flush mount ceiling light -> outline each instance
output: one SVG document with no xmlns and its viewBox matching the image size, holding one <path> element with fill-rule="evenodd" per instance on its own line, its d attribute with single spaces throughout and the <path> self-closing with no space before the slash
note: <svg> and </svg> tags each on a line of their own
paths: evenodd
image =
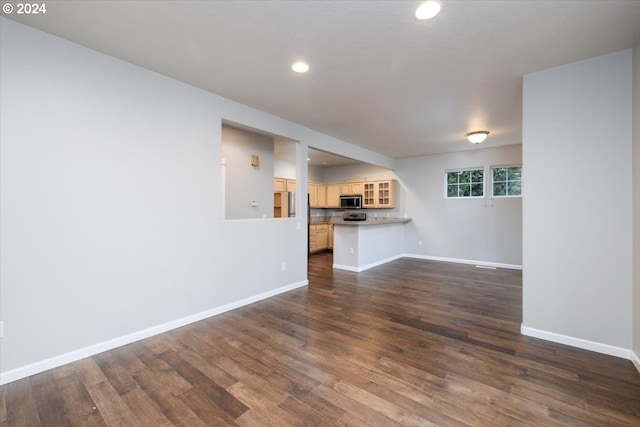
<svg viewBox="0 0 640 427">
<path fill-rule="evenodd" d="M 466 136 L 469 142 L 473 144 L 477 144 L 481 143 L 486 139 L 490 132 L 488 131 L 476 131 L 468 133 L 467 132 Z"/>
<path fill-rule="evenodd" d="M 291 68 L 294 72 L 299 73 L 306 73 L 310 69 L 309 65 L 304 62 L 299 61 L 293 64 Z"/>
<path fill-rule="evenodd" d="M 440 1 L 436 0 L 429 0 L 424 2 L 416 9 L 415 13 L 415 17 L 420 20 L 426 20 L 430 19 L 434 17 L 439 13 L 441 9 L 441 5 Z"/>
</svg>

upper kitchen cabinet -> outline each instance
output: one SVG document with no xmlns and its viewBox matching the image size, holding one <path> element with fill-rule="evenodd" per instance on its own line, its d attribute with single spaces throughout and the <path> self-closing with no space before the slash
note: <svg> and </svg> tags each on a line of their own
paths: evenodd
<svg viewBox="0 0 640 427">
<path fill-rule="evenodd" d="M 323 183 L 313 182 L 308 182 L 308 190 L 310 207 L 315 208 L 327 208 L 327 185 Z"/>
<path fill-rule="evenodd" d="M 283 178 L 274 178 L 274 192 L 295 192 L 296 186 L 296 180 L 287 179 Z"/>
<path fill-rule="evenodd" d="M 364 190 L 364 183 L 362 182 L 346 182 L 341 184 L 341 189 L 340 193 L 343 195 L 355 195 L 357 194 L 362 195 Z"/>
<path fill-rule="evenodd" d="M 326 184 L 326 204 L 328 208 L 339 208 L 340 206 L 341 184 Z"/>
<path fill-rule="evenodd" d="M 287 180 L 282 178 L 274 178 L 274 192 L 285 192 L 287 191 L 286 186 L 287 188 Z"/>
<path fill-rule="evenodd" d="M 368 208 L 395 208 L 397 203 L 397 180 L 386 180 L 380 181 L 363 182 L 363 207 Z"/>
<path fill-rule="evenodd" d="M 309 203 L 312 208 L 318 207 L 318 183 L 312 182 L 308 182 Z"/>
</svg>

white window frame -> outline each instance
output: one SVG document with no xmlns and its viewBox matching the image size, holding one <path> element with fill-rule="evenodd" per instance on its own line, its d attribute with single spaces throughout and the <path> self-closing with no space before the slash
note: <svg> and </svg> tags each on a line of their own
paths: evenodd
<svg viewBox="0 0 640 427">
<path fill-rule="evenodd" d="M 450 169 L 446 169 L 443 174 L 444 180 L 444 199 L 480 199 L 485 198 L 486 194 L 486 181 L 487 171 L 486 167 L 482 166 L 476 167 L 458 168 Z M 483 196 L 448 196 L 448 173 L 452 172 L 477 171 L 478 170 L 483 170 L 483 178 L 482 182 L 483 188 Z M 460 186 L 459 182 L 457 185 Z"/>
<path fill-rule="evenodd" d="M 510 164 L 506 165 L 493 165 L 489 168 L 491 198 L 521 198 L 523 193 L 523 184 L 522 186 L 523 181 L 524 169 L 522 164 Z M 495 195 L 494 192 L 494 172 L 493 174 L 494 169 L 503 168 L 512 168 L 515 167 L 520 167 L 522 173 L 520 181 L 521 183 L 521 190 L 519 195 L 508 195 L 510 194 L 502 195 Z M 504 181 L 507 185 L 507 189 L 509 180 Z"/>
</svg>

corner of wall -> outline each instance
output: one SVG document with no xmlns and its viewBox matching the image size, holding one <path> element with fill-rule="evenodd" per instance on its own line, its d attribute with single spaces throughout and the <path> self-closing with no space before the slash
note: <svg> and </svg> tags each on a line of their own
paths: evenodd
<svg viewBox="0 0 640 427">
<path fill-rule="evenodd" d="M 632 114 L 633 118 L 632 141 L 632 157 L 633 181 L 632 185 L 633 213 L 633 222 L 632 226 L 633 232 L 633 288 L 632 292 L 633 296 L 632 300 L 633 308 L 633 338 L 632 347 L 635 358 L 634 363 L 640 372 L 640 257 L 640 39 L 633 50 Z"/>
</svg>

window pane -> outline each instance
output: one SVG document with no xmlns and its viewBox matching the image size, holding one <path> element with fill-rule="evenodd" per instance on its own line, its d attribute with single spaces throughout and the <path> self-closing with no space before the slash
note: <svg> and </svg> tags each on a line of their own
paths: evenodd
<svg viewBox="0 0 640 427">
<path fill-rule="evenodd" d="M 508 180 L 511 181 L 517 180 L 521 180 L 521 167 L 510 167 L 512 168 L 508 168 Z"/>
<path fill-rule="evenodd" d="M 458 186 L 454 184 L 452 185 L 448 185 L 447 188 L 447 197 L 457 197 L 458 195 Z"/>
<path fill-rule="evenodd" d="M 508 195 L 512 196 L 521 195 L 521 181 L 513 181 L 508 183 Z"/>
<path fill-rule="evenodd" d="M 506 196 L 506 183 L 494 183 L 493 186 L 493 195 L 496 196 Z"/>
<path fill-rule="evenodd" d="M 470 184 L 460 184 L 459 189 L 459 197 L 469 197 L 470 195 Z"/>
<path fill-rule="evenodd" d="M 450 184 L 454 184 L 458 182 L 458 172 L 448 172 L 447 175 L 447 183 Z"/>
<path fill-rule="evenodd" d="M 470 171 L 471 178 L 471 182 L 483 182 L 483 170 L 472 170 L 474 171 Z"/>
<path fill-rule="evenodd" d="M 493 178 L 494 182 L 497 181 L 506 181 L 507 176 L 507 172 L 506 168 L 494 168 L 493 171 Z"/>
<path fill-rule="evenodd" d="M 469 183 L 470 181 L 470 171 L 461 171 L 459 176 L 460 182 L 461 183 Z"/>
<path fill-rule="evenodd" d="M 483 184 L 472 184 L 471 189 L 471 196 L 483 196 Z"/>
</svg>

